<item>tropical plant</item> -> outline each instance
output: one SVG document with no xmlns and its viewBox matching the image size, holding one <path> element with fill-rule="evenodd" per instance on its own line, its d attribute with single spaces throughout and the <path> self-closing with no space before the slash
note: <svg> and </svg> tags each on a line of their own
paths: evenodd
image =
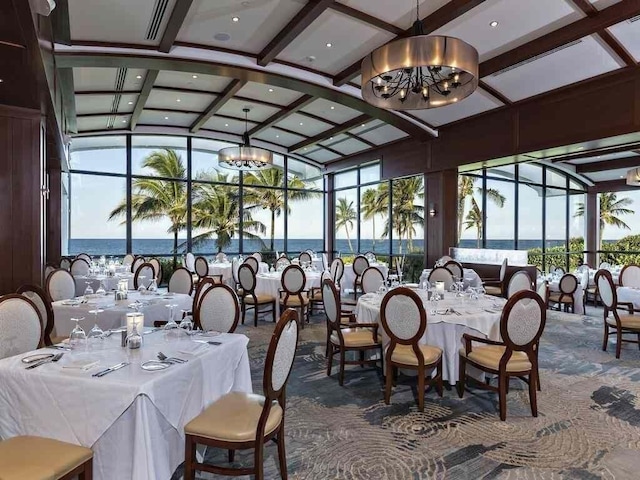
<svg viewBox="0 0 640 480">
<path fill-rule="evenodd" d="M 353 205 L 353 201 L 348 202 L 346 198 L 339 198 L 336 208 L 335 220 L 336 224 L 335 223 L 336 232 L 343 228 L 345 229 L 347 239 L 350 251 L 353 253 L 353 249 L 350 237 L 349 232 L 354 226 L 354 222 L 357 221 L 357 216 Z"/>
<path fill-rule="evenodd" d="M 275 234 L 275 221 L 282 213 L 285 207 L 285 191 L 281 188 L 284 186 L 285 174 L 281 168 L 275 167 L 247 173 L 244 179 L 244 193 L 245 211 L 254 211 L 258 209 L 264 209 L 270 211 L 270 241 L 269 250 L 274 252 Z M 308 188 L 308 182 L 294 176 L 287 181 L 288 191 L 287 202 L 302 201 L 321 196 L 322 192 L 316 192 L 302 189 Z M 292 210 L 288 205 L 287 214 Z"/>
<path fill-rule="evenodd" d="M 164 178 L 185 179 L 186 175 L 186 169 L 181 157 L 174 149 L 162 149 L 151 153 L 143 160 L 142 167 L 152 170 L 151 176 L 162 178 L 137 178 L 133 181 L 131 205 L 132 215 L 132 222 L 143 221 L 159 221 L 166 217 L 171 222 L 167 232 L 173 235 L 173 257 L 174 269 L 177 265 L 178 241 L 178 233 L 186 228 L 187 200 L 187 191 L 186 182 L 181 181 L 165 180 Z M 109 220 L 125 217 L 122 223 L 126 223 L 127 202 L 125 198 L 109 215 Z"/>
<path fill-rule="evenodd" d="M 599 249 L 602 249 L 603 241 L 603 233 L 606 226 L 609 225 L 622 229 L 628 230 L 632 229 L 618 216 L 633 214 L 636 212 L 626 207 L 633 205 L 633 199 L 626 197 L 618 199 L 616 193 L 612 192 L 605 192 L 600 194 L 599 204 L 600 208 L 599 233 Z M 581 217 L 585 215 L 585 204 L 581 201 L 577 206 L 577 210 L 574 216 Z"/>
<path fill-rule="evenodd" d="M 476 194 L 482 197 L 484 190 L 480 187 L 475 188 L 476 177 L 465 175 L 460 175 L 458 183 L 458 203 L 457 207 L 458 233 L 458 244 L 462 233 L 463 222 L 466 227 L 465 230 L 474 227 L 478 229 L 477 239 L 482 239 L 482 210 L 475 199 Z M 496 189 L 490 188 L 485 190 L 487 199 L 502 209 L 505 204 L 506 198 Z M 466 200 L 471 198 L 471 209 L 465 217 Z M 481 220 L 477 223 L 476 218 Z M 475 209 L 475 212 L 470 211 Z"/>
<path fill-rule="evenodd" d="M 413 251 L 413 239 L 416 233 L 416 226 L 424 227 L 424 209 L 423 202 L 416 203 L 416 199 L 424 200 L 424 184 L 422 176 L 415 176 L 394 180 L 392 183 L 392 213 L 391 222 L 387 222 L 381 237 L 388 237 L 390 228 L 392 229 L 399 241 L 399 253 L 403 254 L 403 241 L 407 239 L 407 250 L 409 253 Z M 379 186 L 379 194 L 383 204 L 389 201 L 389 195 L 388 184 L 384 183 Z"/>
<path fill-rule="evenodd" d="M 388 215 L 388 204 L 385 198 L 381 195 L 379 189 L 369 188 L 363 192 L 361 202 L 361 211 L 364 221 L 371 220 L 372 222 L 372 250 L 375 251 L 376 232 L 375 219 L 378 214 L 384 217 Z"/>
</svg>

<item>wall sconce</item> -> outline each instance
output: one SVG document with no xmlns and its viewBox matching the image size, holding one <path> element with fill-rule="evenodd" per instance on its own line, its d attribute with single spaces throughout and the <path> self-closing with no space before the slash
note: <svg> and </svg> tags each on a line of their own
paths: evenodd
<svg viewBox="0 0 640 480">
<path fill-rule="evenodd" d="M 435 206 L 435 204 L 431 203 L 429 206 L 429 212 L 428 212 L 430 217 L 435 217 L 437 213 Z"/>
</svg>

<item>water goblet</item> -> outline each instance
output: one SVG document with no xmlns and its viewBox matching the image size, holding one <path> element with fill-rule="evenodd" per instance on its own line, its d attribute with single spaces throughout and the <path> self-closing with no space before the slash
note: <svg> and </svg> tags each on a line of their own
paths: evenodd
<svg viewBox="0 0 640 480">
<path fill-rule="evenodd" d="M 179 325 L 179 328 L 184 330 L 187 334 L 191 333 L 194 327 L 191 316 L 186 314 L 189 312 L 186 310 L 182 310 L 183 314 L 182 320 L 181 321 Z"/>
<path fill-rule="evenodd" d="M 174 308 L 178 305 L 174 304 L 169 304 L 165 306 L 169 309 L 169 318 L 167 323 L 164 327 L 164 330 L 171 330 L 176 329 L 178 328 L 178 324 L 174 321 Z"/>
<path fill-rule="evenodd" d="M 106 289 L 103 282 L 101 280 L 99 287 L 96 291 L 95 293 L 98 295 L 105 295 L 106 293 Z"/>
<path fill-rule="evenodd" d="M 86 287 L 84 291 L 84 296 L 86 297 L 94 294 L 94 290 L 93 290 L 91 282 L 85 282 L 87 286 Z"/>
<path fill-rule="evenodd" d="M 97 307 L 94 309 L 88 312 L 94 315 L 94 326 L 89 332 L 87 336 L 88 342 L 96 346 L 100 345 L 100 341 L 104 338 L 104 331 L 99 327 L 98 322 L 98 314 L 104 312 L 104 310 Z"/>
<path fill-rule="evenodd" d="M 85 332 L 83 328 L 79 324 L 80 321 L 84 320 L 84 316 L 79 318 L 71 318 L 70 320 L 77 323 L 70 333 L 69 340 L 69 344 L 72 350 L 82 350 L 86 347 L 86 343 L 87 337 Z"/>
<path fill-rule="evenodd" d="M 143 275 L 140 275 L 138 276 L 139 286 L 137 290 L 140 292 L 143 292 L 147 290 L 147 289 L 145 286 L 143 280 L 147 277 Z"/>
</svg>

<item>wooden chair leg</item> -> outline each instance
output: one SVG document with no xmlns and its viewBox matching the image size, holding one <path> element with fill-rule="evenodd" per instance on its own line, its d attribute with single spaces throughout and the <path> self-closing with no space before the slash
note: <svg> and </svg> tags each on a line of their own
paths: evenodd
<svg viewBox="0 0 640 480">
<path fill-rule="evenodd" d="M 184 480 L 195 480 L 195 472 L 193 464 L 195 460 L 196 446 L 191 437 L 187 434 L 185 441 L 185 457 L 184 476 Z"/>
<path fill-rule="evenodd" d="M 529 376 L 529 393 L 530 401 L 532 416 L 537 417 L 538 416 L 537 407 L 537 398 L 536 385 L 538 384 L 537 373 L 537 369 L 532 369 Z"/>
<path fill-rule="evenodd" d="M 328 354 L 327 355 L 327 376 L 331 376 L 332 364 L 334 353 L 333 343 L 328 342 L 327 349 Z"/>
<path fill-rule="evenodd" d="M 621 354 L 622 338 L 622 333 L 620 329 L 616 329 L 616 358 L 619 359 Z"/>
<path fill-rule="evenodd" d="M 264 460 L 263 455 L 264 453 L 263 448 L 263 442 L 261 438 L 257 443 L 255 449 L 254 456 L 255 480 L 264 480 L 264 464 L 263 466 Z"/>
<path fill-rule="evenodd" d="M 275 300 L 272 305 L 272 322 L 275 323 L 276 321 L 276 308 Z"/>
<path fill-rule="evenodd" d="M 391 392 L 393 379 L 393 367 L 390 362 L 387 362 L 386 369 L 385 402 L 386 405 L 389 405 L 390 401 Z"/>
<path fill-rule="evenodd" d="M 438 392 L 440 397 L 443 397 L 443 389 L 444 391 L 443 382 L 442 360 L 441 359 L 437 366 L 437 384 L 436 384 Z"/>
<path fill-rule="evenodd" d="M 506 419 L 506 395 L 507 391 L 506 389 L 509 379 L 508 375 L 500 374 L 498 378 L 499 400 L 499 405 L 500 419 L 504 422 Z"/>
<path fill-rule="evenodd" d="M 361 368 L 364 368 L 365 355 L 365 351 L 364 350 L 360 350 L 359 353 L 359 361 L 361 362 L 360 365 Z"/>
<path fill-rule="evenodd" d="M 92 458 L 83 464 L 83 470 L 78 476 L 78 480 L 92 480 L 93 478 L 93 460 Z"/>
<path fill-rule="evenodd" d="M 254 306 L 254 327 L 257 327 L 258 325 L 258 321 L 259 305 L 257 302 Z"/>
<path fill-rule="evenodd" d="M 280 432 L 278 433 L 277 440 L 278 454 L 280 471 L 282 480 L 288 480 L 288 475 L 286 458 L 285 443 L 284 430 L 281 425 Z"/>
<path fill-rule="evenodd" d="M 604 335 L 602 349 L 603 351 L 607 351 L 608 342 L 609 332 L 609 327 L 605 320 L 604 327 Z"/>
<path fill-rule="evenodd" d="M 244 326 L 245 321 L 246 307 L 246 305 L 244 301 L 242 301 L 241 308 L 242 315 L 241 322 Z"/>
<path fill-rule="evenodd" d="M 466 380 L 466 361 L 463 356 L 459 356 L 459 377 L 457 385 L 458 394 L 459 398 L 463 398 Z"/>
<path fill-rule="evenodd" d="M 229 463 L 233 463 L 234 462 L 235 454 L 235 450 L 231 449 L 229 449 L 228 452 L 228 459 Z"/>
<path fill-rule="evenodd" d="M 345 352 L 341 345 L 340 352 L 340 363 L 339 382 L 339 386 L 343 386 L 344 379 L 345 359 Z"/>
<path fill-rule="evenodd" d="M 424 412 L 424 407 L 425 385 L 425 372 L 423 367 L 418 369 L 418 408 L 420 412 Z"/>
</svg>

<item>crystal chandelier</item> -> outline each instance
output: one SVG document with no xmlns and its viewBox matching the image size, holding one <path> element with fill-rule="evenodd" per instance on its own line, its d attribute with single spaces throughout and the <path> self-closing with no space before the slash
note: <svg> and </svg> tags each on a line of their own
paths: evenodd
<svg viewBox="0 0 640 480">
<path fill-rule="evenodd" d="M 244 108 L 245 118 L 245 132 L 243 135 L 243 145 L 236 147 L 230 147 L 219 150 L 218 155 L 218 163 L 223 167 L 228 169 L 246 171 L 258 170 L 272 166 L 273 162 L 273 153 L 264 149 L 251 146 L 248 131 L 248 116 L 249 108 Z"/>
<path fill-rule="evenodd" d="M 419 0 L 416 0 L 416 20 L 413 25 L 413 35 L 393 41 L 371 52 L 362 62 L 362 95 L 365 101 L 378 107 L 396 110 L 409 110 L 434 108 L 458 102 L 472 94 L 478 86 L 478 53 L 476 49 L 462 40 L 453 37 L 425 35 L 419 15 Z"/>
<path fill-rule="evenodd" d="M 631 169 L 627 173 L 626 180 L 626 184 L 630 186 L 640 186 L 640 167 L 639 167 Z"/>
</svg>

